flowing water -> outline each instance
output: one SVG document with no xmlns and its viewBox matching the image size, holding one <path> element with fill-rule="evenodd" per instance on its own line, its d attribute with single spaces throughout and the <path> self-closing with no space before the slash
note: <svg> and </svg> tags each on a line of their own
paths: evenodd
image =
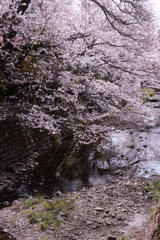
<svg viewBox="0 0 160 240">
<path fill-rule="evenodd" d="M 135 176 L 139 176 L 147 178 L 160 175 L 160 127 L 154 127 L 145 132 L 134 132 L 130 130 L 120 131 L 122 130 L 114 130 L 110 131 L 109 136 L 110 141 L 103 142 L 103 154 L 97 154 L 94 149 L 90 150 L 86 158 L 82 154 L 76 164 L 68 167 L 70 168 L 65 167 L 65 174 L 54 173 L 56 168 L 53 164 L 52 154 L 45 154 L 41 159 L 35 168 L 35 169 L 21 176 L 20 184 L 16 186 L 17 191 L 7 195 L 7 192 L 4 191 L 3 199 L 0 201 L 10 201 L 13 199 L 6 199 L 10 197 L 14 199 L 18 197 L 24 197 L 30 194 L 51 194 L 57 191 L 67 192 L 68 191 L 75 191 L 80 187 L 93 185 L 96 183 L 120 176 L 123 176 L 127 178 Z"/>
</svg>

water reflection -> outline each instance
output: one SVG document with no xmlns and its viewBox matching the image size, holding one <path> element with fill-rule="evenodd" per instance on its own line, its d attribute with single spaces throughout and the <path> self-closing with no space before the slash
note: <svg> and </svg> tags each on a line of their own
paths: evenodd
<svg viewBox="0 0 160 240">
<path fill-rule="evenodd" d="M 10 202 L 19 197 L 27 197 L 29 193 L 33 195 L 35 194 L 52 195 L 52 193 L 59 191 L 63 192 L 72 191 L 76 191 L 81 187 L 93 185 L 100 182 L 105 182 L 107 179 L 115 181 L 118 176 L 129 177 L 135 175 L 142 176 L 147 178 L 154 175 L 160 175 L 160 127 L 155 127 L 157 128 L 150 129 L 146 132 L 134 132 L 130 130 L 123 131 L 117 130 L 112 130 L 109 134 L 110 141 L 106 141 L 102 142 L 102 148 L 99 153 L 94 149 L 85 146 L 72 157 L 71 161 L 66 161 L 58 175 L 57 172 L 57 165 L 60 164 L 60 159 L 64 156 L 64 151 L 59 155 L 50 152 L 46 153 L 37 160 L 38 161 L 36 167 L 24 176 L 20 174 L 19 179 L 16 176 L 16 181 L 14 191 L 11 195 L 5 188 L 1 193 L 0 197 L 2 203 L 6 201 Z"/>
<path fill-rule="evenodd" d="M 30 191 L 35 193 L 39 192 L 43 192 L 48 193 L 55 192 L 59 190 L 63 192 L 70 191 L 76 191 L 78 188 L 95 184 L 95 183 L 104 181 L 108 178 L 109 179 L 118 175 L 124 175 L 129 177 L 130 173 L 133 172 L 140 176 L 149 177 L 156 174 L 160 174 L 160 127 L 151 129 L 146 132 L 134 132 L 130 130 L 122 131 L 118 130 L 112 131 L 109 134 L 110 142 L 106 141 L 102 143 L 102 148 L 103 150 L 98 153 L 93 149 L 83 149 L 82 153 L 76 156 L 76 161 L 73 161 L 72 164 L 65 164 L 61 170 L 61 173 L 56 175 L 55 172 L 55 167 L 52 161 L 48 161 L 48 164 L 39 164 L 34 171 L 30 180 L 31 183 L 29 187 Z M 50 158 L 48 155 L 48 159 Z"/>
<path fill-rule="evenodd" d="M 82 154 L 77 154 L 76 161 L 73 161 L 69 164 L 64 165 L 64 170 L 63 174 L 56 175 L 55 172 L 56 167 L 53 161 L 53 155 L 49 153 L 42 158 L 36 168 L 28 175 L 27 182 L 20 185 L 18 191 L 19 196 L 26 195 L 27 193 L 32 194 L 42 193 L 48 195 L 59 190 L 63 192 L 70 191 L 77 191 L 80 187 L 92 185 L 98 182 L 105 181 L 108 177 L 111 181 L 111 177 L 116 175 L 118 170 L 121 170 L 122 175 L 125 174 L 129 176 L 130 172 L 128 169 L 132 170 L 136 169 L 136 174 L 140 176 L 149 177 L 153 175 L 160 174 L 160 127 L 155 127 L 157 128 L 150 129 L 146 132 L 134 132 L 130 130 L 122 131 L 118 130 L 112 131 L 109 134 L 110 142 L 106 141 L 102 143 L 103 151 L 98 154 L 94 149 L 83 149 Z M 8 234 L 5 234 L 1 228 L 0 231 L 0 239 L 15 239 Z M 48 160 L 47 162 L 43 161 L 46 159 Z"/>
</svg>

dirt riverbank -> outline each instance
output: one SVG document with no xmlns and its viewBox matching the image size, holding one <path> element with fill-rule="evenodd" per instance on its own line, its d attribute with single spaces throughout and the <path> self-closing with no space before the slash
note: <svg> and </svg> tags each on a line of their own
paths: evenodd
<svg viewBox="0 0 160 240">
<path fill-rule="evenodd" d="M 97 240 L 119 240 L 123 239 L 128 240 L 146 240 L 150 214 L 150 208 L 153 203 L 152 198 L 152 194 L 149 192 L 144 193 L 144 187 L 150 184 L 147 180 L 132 180 L 127 179 L 123 180 L 118 180 L 106 181 L 103 183 L 97 184 L 89 189 L 85 188 L 78 192 L 69 193 L 58 196 L 53 195 L 53 198 L 59 198 L 64 200 L 69 198 L 74 199 L 73 206 L 74 204 L 74 209 L 70 210 L 68 214 L 59 213 L 58 218 L 62 224 L 55 230 L 53 224 L 49 225 L 45 231 L 42 231 L 39 222 L 35 223 L 29 223 L 27 216 L 29 211 L 38 211 L 39 207 L 35 207 L 31 206 L 27 208 L 23 205 L 21 201 L 15 203 L 10 207 L 0 210 L 0 227 L 11 233 L 17 240 L 40 240 L 44 239 L 53 240 Z M 48 199 L 47 201 L 52 201 Z"/>
</svg>

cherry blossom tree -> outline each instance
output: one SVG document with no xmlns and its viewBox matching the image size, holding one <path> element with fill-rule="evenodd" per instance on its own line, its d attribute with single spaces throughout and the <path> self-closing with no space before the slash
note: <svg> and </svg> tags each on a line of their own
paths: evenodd
<svg viewBox="0 0 160 240">
<path fill-rule="evenodd" d="M 113 112 L 118 113 L 127 103 L 133 102 L 133 97 L 140 96 L 140 83 L 147 80 L 153 81 L 156 79 L 158 70 L 157 55 L 156 49 L 157 45 L 152 14 L 149 4 L 146 0 L 81 0 L 75 5 L 74 1 L 68 0 L 61 1 L 28 0 L 6 1 L 2 0 L 0 4 L 0 57 L 1 69 L 0 86 L 5 90 L 10 83 L 23 85 L 25 82 L 25 86 L 21 92 L 21 101 L 28 104 L 28 111 L 19 115 L 31 125 L 40 129 L 46 129 L 55 136 L 57 143 L 68 136 L 72 136 L 78 142 L 87 144 L 98 142 L 107 132 L 107 126 L 103 123 L 108 121 Z M 8 101 L 13 101 L 14 97 L 10 95 Z"/>
</svg>

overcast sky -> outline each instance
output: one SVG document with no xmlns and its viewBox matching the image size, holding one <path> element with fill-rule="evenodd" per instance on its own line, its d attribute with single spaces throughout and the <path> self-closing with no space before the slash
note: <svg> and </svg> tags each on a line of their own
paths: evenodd
<svg viewBox="0 0 160 240">
<path fill-rule="evenodd" d="M 159 19 L 160 22 L 160 0 L 149 0 L 153 3 L 153 7 L 157 16 Z"/>
</svg>

